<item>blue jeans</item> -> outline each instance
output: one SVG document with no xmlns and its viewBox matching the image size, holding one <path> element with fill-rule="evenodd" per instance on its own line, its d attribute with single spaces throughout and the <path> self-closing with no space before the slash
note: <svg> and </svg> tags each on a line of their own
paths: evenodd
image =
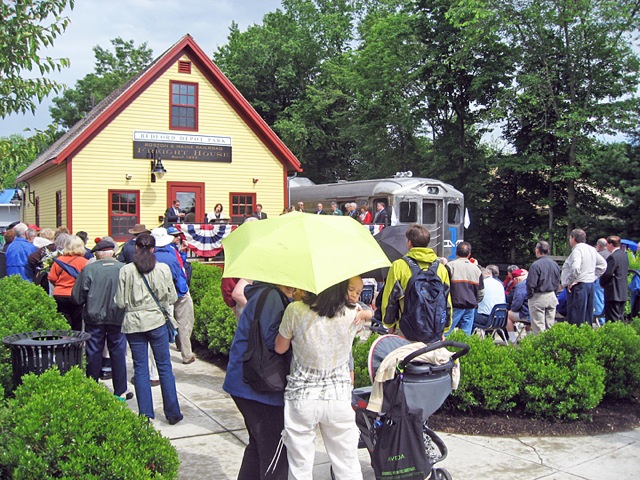
<svg viewBox="0 0 640 480">
<path fill-rule="evenodd" d="M 571 292 L 567 291 L 567 319 L 568 323 L 579 326 L 584 323 L 590 326 L 594 315 L 594 297 L 595 283 L 578 283 L 571 288 Z"/>
<path fill-rule="evenodd" d="M 457 327 L 463 331 L 468 335 L 471 335 L 472 332 L 476 309 L 462 309 L 454 308 L 453 311 L 451 328 L 449 330 L 446 334 L 447 336 Z"/>
<path fill-rule="evenodd" d="M 86 356 L 87 362 L 86 371 L 87 375 L 97 381 L 100 376 L 102 364 L 102 355 L 104 347 L 106 341 L 111 360 L 112 376 L 112 381 L 114 390 L 114 394 L 119 396 L 123 394 L 127 391 L 126 348 L 126 337 L 121 331 L 121 325 L 114 325 L 94 324 L 85 322 L 85 332 L 91 334 L 91 338 L 86 342 Z"/>
<path fill-rule="evenodd" d="M 131 349 L 134 369 L 134 383 L 139 413 L 150 418 L 155 418 L 148 365 L 148 346 L 150 345 L 154 356 L 159 376 L 165 417 L 169 420 L 182 418 L 176 390 L 175 380 L 172 369 L 167 331 L 166 326 L 162 325 L 156 329 L 145 332 L 129 333 L 125 335 Z"/>
</svg>

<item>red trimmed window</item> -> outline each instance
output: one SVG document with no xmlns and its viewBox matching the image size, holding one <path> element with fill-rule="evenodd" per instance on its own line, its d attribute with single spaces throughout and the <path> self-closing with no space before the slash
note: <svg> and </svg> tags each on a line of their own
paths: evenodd
<svg viewBox="0 0 640 480">
<path fill-rule="evenodd" d="M 255 209 L 256 197 L 256 193 L 230 193 L 231 217 L 233 223 L 241 223 L 243 219 L 251 215 Z"/>
<path fill-rule="evenodd" d="M 170 129 L 183 130 L 196 131 L 198 128 L 198 83 L 170 81 L 170 86 L 171 92 L 170 99 Z"/>
<path fill-rule="evenodd" d="M 123 191 L 109 190 L 109 234 L 114 240 L 119 241 L 128 240 L 131 236 L 127 231 L 136 224 L 140 223 L 139 206 L 139 191 Z"/>
</svg>

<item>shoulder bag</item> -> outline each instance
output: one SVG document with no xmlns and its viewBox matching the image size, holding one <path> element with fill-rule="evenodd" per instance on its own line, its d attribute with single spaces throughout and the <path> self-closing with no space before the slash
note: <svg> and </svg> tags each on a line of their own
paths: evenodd
<svg viewBox="0 0 640 480">
<path fill-rule="evenodd" d="M 169 343 L 175 343 L 175 339 L 178 332 L 177 331 L 174 325 L 174 321 L 171 315 L 162 305 L 159 301 L 157 297 L 151 288 L 145 275 L 139 272 L 144 282 L 146 287 L 154 300 L 157 304 L 164 316 L 166 321 L 165 323 L 168 333 Z"/>
</svg>

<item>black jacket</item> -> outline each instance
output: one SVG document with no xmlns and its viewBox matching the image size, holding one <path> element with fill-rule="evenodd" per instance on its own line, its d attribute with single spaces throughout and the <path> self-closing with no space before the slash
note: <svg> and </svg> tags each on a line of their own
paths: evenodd
<svg viewBox="0 0 640 480">
<path fill-rule="evenodd" d="M 605 301 L 622 302 L 626 301 L 628 297 L 628 289 L 627 280 L 629 265 L 628 257 L 625 251 L 617 249 L 606 259 L 607 267 L 600 279 L 600 284 L 604 289 L 604 295 Z"/>
</svg>

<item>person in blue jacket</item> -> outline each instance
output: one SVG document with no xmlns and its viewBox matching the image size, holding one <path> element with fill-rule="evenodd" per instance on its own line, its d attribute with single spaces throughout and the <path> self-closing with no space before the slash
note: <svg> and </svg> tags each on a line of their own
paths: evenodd
<svg viewBox="0 0 640 480">
<path fill-rule="evenodd" d="M 174 310 L 173 314 L 175 319 L 178 324 L 178 333 L 176 344 L 180 350 L 183 364 L 188 364 L 192 363 L 197 359 L 193 353 L 191 343 L 191 335 L 193 330 L 194 320 L 194 313 L 193 302 L 189 292 L 186 275 L 180 255 L 171 245 L 175 237 L 168 234 L 167 229 L 160 227 L 152 230 L 151 235 L 155 238 L 156 246 L 154 253 L 158 262 L 167 264 L 170 268 L 175 288 L 178 295 L 178 299 L 173 306 Z"/>
<path fill-rule="evenodd" d="M 25 280 L 33 282 L 35 277 L 34 270 L 28 265 L 28 258 L 30 254 L 35 252 L 39 249 L 28 241 L 26 237 L 28 226 L 22 222 L 13 227 L 15 238 L 8 247 L 6 251 L 6 276 L 19 275 Z"/>
<path fill-rule="evenodd" d="M 266 475 L 267 470 L 277 451 L 284 425 L 284 392 L 259 392 L 243 381 L 243 358 L 248 346 L 248 337 L 261 294 L 268 289 L 259 319 L 264 340 L 267 348 L 274 351 L 276 338 L 284 311 L 294 293 L 294 289 L 260 282 L 255 282 L 246 286 L 244 291 L 247 302 L 238 321 L 238 325 L 229 353 L 229 361 L 223 386 L 224 391 L 230 394 L 243 417 L 249 436 L 249 443 L 245 449 L 241 467 L 238 476 L 238 480 L 256 480 L 260 479 L 285 480 L 288 475 L 288 466 L 286 448 L 281 452 L 272 473 Z"/>
</svg>

